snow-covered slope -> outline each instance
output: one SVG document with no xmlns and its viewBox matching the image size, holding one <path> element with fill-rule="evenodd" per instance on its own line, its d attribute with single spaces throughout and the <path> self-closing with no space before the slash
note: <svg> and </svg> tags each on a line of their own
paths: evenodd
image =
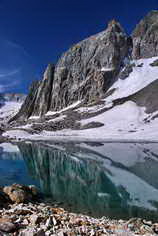
<svg viewBox="0 0 158 236">
<path fill-rule="evenodd" d="M 147 86 L 151 83 L 156 80 L 158 80 L 158 66 L 152 66 L 153 63 L 158 60 L 158 57 L 154 57 L 150 58 L 137 60 L 134 60 L 128 63 L 132 65 L 133 63 L 132 70 L 133 70 L 129 75 L 128 77 L 124 79 L 120 79 L 120 78 L 111 86 L 108 92 L 114 89 L 114 90 L 113 94 L 106 99 L 106 101 L 110 101 L 116 99 L 126 97 L 135 93 L 139 91 Z M 122 71 L 126 69 L 124 67 Z"/>
<path fill-rule="evenodd" d="M 133 70 L 128 77 L 123 80 L 119 79 L 116 81 L 107 93 L 111 90 L 115 91 L 111 95 L 101 100 L 101 103 L 87 106 L 83 106 L 81 100 L 62 110 L 57 112 L 48 112 L 45 117 L 45 128 L 43 125 L 43 121 L 41 121 L 40 117 L 36 117 L 32 124 L 20 127 L 8 131 L 3 135 L 14 138 L 31 139 L 63 139 L 63 137 L 67 139 L 86 140 L 142 140 L 147 140 L 158 141 L 158 120 L 157 118 L 158 114 L 157 91 L 155 95 L 152 87 L 150 87 L 151 84 L 158 81 L 158 66 L 152 66 L 153 63 L 158 60 L 158 56 L 148 59 L 135 60 Z M 1 117 L 13 112 L 17 112 L 21 104 L 11 103 L 7 103 L 3 108 L 1 112 Z M 59 122 L 61 124 L 68 123 L 75 116 L 75 122 L 79 124 L 79 128 L 73 128 L 65 126 L 64 128 L 53 130 L 54 125 L 59 126 Z M 34 127 L 35 125 L 39 127 L 38 132 L 34 133 Z M 151 112 L 147 112 L 149 104 L 153 111 Z M 28 129 L 32 131 L 31 134 L 27 133 Z M 94 124 L 98 123 L 102 125 L 97 126 Z M 156 85 L 153 86 L 156 90 Z M 146 89 L 143 94 L 143 89 Z"/>
<path fill-rule="evenodd" d="M 125 141 L 129 140 L 138 141 L 158 141 L 158 135 L 157 137 L 158 129 L 158 120 L 156 119 L 146 124 L 141 119 L 142 110 L 133 103 L 129 102 L 118 107 L 112 109 L 106 113 L 104 113 L 91 119 L 83 120 L 83 124 L 87 124 L 92 121 L 101 122 L 105 125 L 99 128 L 93 128 L 81 130 L 74 130 L 66 129 L 58 131 L 47 131 L 43 130 L 43 131 L 37 134 L 30 134 L 30 132 L 27 132 L 28 127 L 27 125 L 22 127 L 15 128 L 5 132 L 2 136 L 8 137 L 15 138 L 38 140 L 64 140 L 64 139 L 73 141 L 77 140 L 94 141 L 102 141 L 115 140 Z M 125 114 L 132 114 L 127 116 L 126 120 Z M 30 125 L 28 130 L 30 130 Z M 25 132 L 24 130 L 25 127 Z"/>
<path fill-rule="evenodd" d="M 41 81 L 33 84 L 27 97 L 19 112 L 11 119 L 7 130 L 4 135 L 12 138 L 33 139 L 57 139 L 104 140 L 143 140 L 158 141 L 158 46 L 158 11 L 151 11 L 145 18 L 141 20 L 131 36 L 127 35 L 120 24 L 114 20 L 109 23 L 107 29 L 100 33 L 86 39 L 70 48 L 59 60 L 57 64 L 48 66 Z"/>
<path fill-rule="evenodd" d="M 21 107 L 21 106 L 24 101 L 26 97 L 27 96 L 23 94 L 13 93 L 4 93 L 0 94 L 0 124 L 6 124 L 10 119 L 11 118 L 18 112 Z"/>
<path fill-rule="evenodd" d="M 0 107 L 0 123 L 7 123 L 7 121 L 15 115 L 19 110 L 22 104 L 22 102 L 7 101 L 7 103 L 6 101 L 2 107 Z"/>
</svg>

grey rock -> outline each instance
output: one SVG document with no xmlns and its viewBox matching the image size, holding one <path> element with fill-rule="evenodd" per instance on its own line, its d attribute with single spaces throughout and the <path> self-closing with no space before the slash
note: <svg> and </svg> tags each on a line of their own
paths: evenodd
<svg viewBox="0 0 158 236">
<path fill-rule="evenodd" d="M 46 222 L 45 226 L 48 228 L 53 224 L 52 218 L 50 217 L 49 217 Z"/>
<path fill-rule="evenodd" d="M 53 82 L 54 76 L 54 65 L 49 64 L 44 74 L 43 80 L 41 82 L 38 88 L 38 90 L 35 97 L 34 106 L 31 115 L 36 115 L 40 116 L 44 114 L 48 111 L 50 107 L 51 95 Z"/>
<path fill-rule="evenodd" d="M 42 81 L 32 85 L 30 92 L 25 101 L 20 111 L 13 120 L 24 120 L 31 116 L 42 116 L 49 110 L 56 111 L 66 107 L 79 100 L 87 103 L 94 101 L 98 98 L 104 97 L 105 93 L 113 82 L 116 80 L 119 73 L 124 65 L 124 59 L 129 57 L 129 52 L 132 46 L 131 39 L 126 34 L 119 23 L 114 20 L 109 23 L 108 28 L 104 31 L 80 42 L 72 47 L 61 57 L 56 66 L 49 65 L 45 73 Z"/>
<path fill-rule="evenodd" d="M 128 56 L 130 44 L 127 36 L 122 28 L 119 23 L 113 20 L 109 24 L 107 30 L 104 31 L 81 42 L 74 46 L 67 52 L 62 56 L 57 65 L 55 69 L 54 80 L 52 92 L 52 96 L 50 110 L 58 110 L 63 108 L 69 105 L 78 100 L 83 100 L 87 103 L 98 98 L 103 97 L 105 93 L 112 83 L 113 83 L 123 64 L 124 58 Z"/>
<path fill-rule="evenodd" d="M 133 33 L 132 32 L 133 44 L 133 53 L 132 51 L 133 58 L 139 59 L 140 58 L 148 58 L 156 56 L 158 56 L 158 11 L 151 11 L 145 18 L 140 21 L 140 22 L 136 27 Z"/>
<path fill-rule="evenodd" d="M 133 70 L 133 67 L 136 65 L 132 64 L 127 64 L 120 73 L 119 72 L 118 78 L 122 80 L 126 79 Z"/>
<path fill-rule="evenodd" d="M 31 223 L 31 224 L 35 225 L 39 223 L 39 216 L 35 214 L 34 214 L 32 215 L 31 215 L 29 219 Z"/>
<path fill-rule="evenodd" d="M 154 62 L 149 65 L 153 67 L 158 66 L 158 60 L 155 60 Z"/>
<path fill-rule="evenodd" d="M 36 94 L 37 94 L 40 83 L 40 81 L 34 81 L 31 85 L 29 90 L 29 94 L 26 98 L 25 101 L 22 106 L 20 110 L 14 117 L 10 119 L 10 122 L 12 122 L 12 121 L 20 118 L 20 120 L 24 120 L 31 116 L 32 112 L 33 111 L 35 106 L 35 102 Z"/>
<path fill-rule="evenodd" d="M 104 126 L 104 124 L 99 122 L 91 122 L 87 124 L 86 124 L 79 128 L 82 129 L 89 129 L 96 128 Z"/>
<path fill-rule="evenodd" d="M 49 64 L 44 74 L 43 80 L 41 81 L 37 81 L 33 82 L 30 88 L 29 93 L 18 114 L 9 121 L 11 122 L 14 120 L 20 120 L 24 121 L 25 120 L 31 116 L 37 115 L 40 116 L 47 112 L 48 111 L 50 107 L 50 103 L 51 97 L 52 87 L 54 75 L 54 65 Z"/>
<path fill-rule="evenodd" d="M 42 230 L 31 229 L 27 229 L 23 231 L 20 233 L 20 236 L 45 236 L 45 232 Z"/>
<path fill-rule="evenodd" d="M 0 231 L 6 232 L 9 233 L 13 232 L 17 230 L 17 226 L 14 224 L 10 222 L 2 222 L 4 223 L 0 223 Z"/>
<path fill-rule="evenodd" d="M 31 116 L 39 116 L 38 124 L 37 122 L 31 126 L 33 132 L 38 133 L 44 130 L 49 131 L 53 131 L 65 129 L 79 129 L 95 127 L 99 127 L 103 124 L 88 124 L 88 127 L 81 127 L 80 123 L 81 117 L 71 109 L 70 112 L 73 116 L 67 113 L 65 118 L 63 120 L 56 122 L 46 122 L 48 117 L 44 116 L 48 111 L 58 111 L 72 104 L 77 101 L 82 101 L 82 105 L 85 106 L 96 102 L 103 98 L 107 97 L 114 91 L 108 90 L 117 79 L 125 80 L 133 70 L 136 65 L 132 63 L 132 59 L 146 58 L 156 56 L 158 56 L 158 11 L 152 11 L 143 19 L 139 23 L 132 34 L 132 37 L 128 37 L 119 23 L 113 20 L 109 23 L 107 29 L 104 31 L 88 38 L 71 47 L 67 52 L 65 52 L 59 60 L 56 66 L 49 64 L 41 81 L 35 82 L 31 87 L 28 95 L 18 114 L 10 120 L 11 128 L 20 123 L 18 121 L 26 123 Z M 153 88 L 153 84 L 148 86 L 149 92 L 145 88 L 138 94 L 134 94 L 132 98 L 139 105 L 145 105 L 148 112 L 157 110 L 157 100 L 153 101 L 153 96 L 156 96 L 156 89 Z M 131 97 L 125 99 L 114 101 L 114 105 L 122 104 L 122 103 Z M 157 60 L 150 66 L 158 66 Z M 138 66 L 138 67 L 142 67 L 141 62 Z M 155 84 L 157 88 L 157 81 Z"/>
</svg>

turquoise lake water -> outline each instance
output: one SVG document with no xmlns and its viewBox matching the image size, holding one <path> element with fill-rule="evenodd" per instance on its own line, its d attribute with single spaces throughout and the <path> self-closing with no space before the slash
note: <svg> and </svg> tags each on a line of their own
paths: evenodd
<svg viewBox="0 0 158 236">
<path fill-rule="evenodd" d="M 157 143 L 64 143 L 22 143 L 14 144 L 4 143 L 0 145 L 0 185 L 9 185 L 13 183 L 19 183 L 27 185 L 34 184 L 38 186 L 46 199 L 53 203 L 58 202 L 63 207 L 74 212 L 78 212 L 83 213 L 97 217 L 106 216 L 113 218 L 119 218 L 141 217 L 154 220 L 158 217 L 158 147 Z"/>
</svg>

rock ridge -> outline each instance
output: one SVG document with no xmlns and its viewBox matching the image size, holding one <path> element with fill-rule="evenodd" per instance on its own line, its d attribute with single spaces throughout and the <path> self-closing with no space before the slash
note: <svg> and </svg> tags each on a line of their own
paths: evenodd
<svg viewBox="0 0 158 236">
<path fill-rule="evenodd" d="M 110 21 L 106 30 L 88 38 L 71 47 L 68 51 L 64 53 L 55 66 L 50 64 L 47 68 L 41 81 L 33 84 L 27 97 L 19 112 L 11 121 L 15 120 L 22 121 L 26 120 L 30 117 L 42 117 L 49 111 L 56 112 L 78 101 L 82 102 L 82 104 L 89 104 L 98 101 L 106 96 L 106 93 L 111 86 L 119 79 L 125 79 L 132 71 L 132 63 L 133 59 L 148 58 L 158 56 L 158 11 L 151 11 L 136 27 L 131 36 L 128 36 L 125 32 L 120 23 L 115 20 Z"/>
</svg>

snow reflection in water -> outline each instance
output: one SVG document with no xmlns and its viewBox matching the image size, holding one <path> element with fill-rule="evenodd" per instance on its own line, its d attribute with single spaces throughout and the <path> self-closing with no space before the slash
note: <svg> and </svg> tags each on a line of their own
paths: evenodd
<svg viewBox="0 0 158 236">
<path fill-rule="evenodd" d="M 38 185 L 45 196 L 50 198 L 53 202 L 56 201 L 60 202 L 64 207 L 73 211 L 85 213 L 95 216 L 102 216 L 102 215 L 119 218 L 138 217 L 145 216 L 150 219 L 158 218 L 158 176 L 157 172 L 158 166 L 158 144 L 118 143 L 44 143 L 20 143 L 16 145 L 6 144 L 0 144 L 0 185 L 11 184 L 15 182 L 26 184 L 34 184 Z"/>
</svg>

